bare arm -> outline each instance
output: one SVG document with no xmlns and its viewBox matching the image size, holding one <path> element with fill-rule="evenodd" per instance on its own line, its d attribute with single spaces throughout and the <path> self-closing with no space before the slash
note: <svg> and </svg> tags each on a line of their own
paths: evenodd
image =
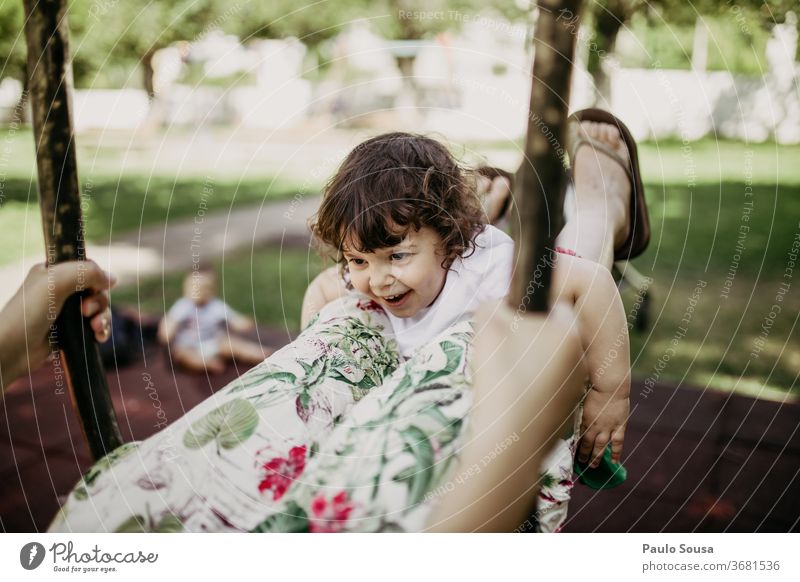
<svg viewBox="0 0 800 582">
<path fill-rule="evenodd" d="M 0 313 L 0 395 L 11 381 L 41 365 L 56 346 L 50 343 L 51 326 L 54 322 L 55 315 L 59 313 L 68 297 L 77 292 L 85 290 L 89 293 L 81 300 L 81 311 L 84 317 L 90 318 L 90 325 L 98 342 L 104 342 L 109 338 L 111 316 L 107 291 L 115 284 L 116 280 L 112 275 L 105 273 L 95 262 L 86 260 L 61 263 L 50 267 L 40 263 L 32 268 L 18 291 Z"/>
<path fill-rule="evenodd" d="M 166 314 L 159 323 L 157 335 L 158 341 L 163 344 L 169 344 L 175 336 L 178 327 L 177 322 L 172 321 Z"/>
<path fill-rule="evenodd" d="M 255 322 L 251 319 L 235 312 L 229 319 L 228 324 L 231 330 L 238 333 L 247 333 L 255 329 Z"/>
<path fill-rule="evenodd" d="M 337 266 L 333 266 L 325 270 L 316 277 L 311 283 L 307 289 L 303 301 L 301 315 L 301 328 L 304 329 L 313 318 L 325 305 L 347 293 L 347 289 L 339 274 Z"/>
</svg>

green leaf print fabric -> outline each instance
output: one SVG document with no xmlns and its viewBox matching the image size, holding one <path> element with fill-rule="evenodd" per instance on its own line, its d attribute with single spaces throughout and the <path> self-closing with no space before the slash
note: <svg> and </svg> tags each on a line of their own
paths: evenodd
<svg viewBox="0 0 800 582">
<path fill-rule="evenodd" d="M 388 319 L 378 305 L 355 293 L 329 304 L 297 339 L 187 413 L 170 426 L 142 442 L 126 444 L 95 464 L 75 487 L 50 527 L 51 531 L 169 532 L 190 531 L 333 532 L 422 531 L 441 486 L 458 464 L 457 453 L 463 442 L 472 397 L 466 366 L 472 334 L 468 321 L 454 326 L 401 362 Z"/>
</svg>

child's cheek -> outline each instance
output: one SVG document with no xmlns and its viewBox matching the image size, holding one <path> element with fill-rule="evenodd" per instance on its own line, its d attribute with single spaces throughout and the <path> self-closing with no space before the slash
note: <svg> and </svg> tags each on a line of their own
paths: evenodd
<svg viewBox="0 0 800 582">
<path fill-rule="evenodd" d="M 368 278 L 361 273 L 357 274 L 351 274 L 351 281 L 355 290 L 361 293 L 369 295 L 369 291 Z"/>
</svg>

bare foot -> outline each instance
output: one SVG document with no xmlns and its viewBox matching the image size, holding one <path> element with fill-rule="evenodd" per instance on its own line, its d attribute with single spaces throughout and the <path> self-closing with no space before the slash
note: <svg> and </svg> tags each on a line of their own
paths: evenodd
<svg viewBox="0 0 800 582">
<path fill-rule="evenodd" d="M 199 351 L 189 348 L 176 348 L 172 353 L 172 358 L 174 362 L 191 372 L 216 374 L 224 372 L 225 368 L 225 363 L 219 356 L 205 359 Z"/>
<path fill-rule="evenodd" d="M 572 162 L 575 190 L 575 204 L 577 213 L 590 212 L 596 217 L 603 217 L 611 227 L 614 237 L 614 248 L 617 248 L 627 240 L 630 230 L 630 208 L 631 186 L 628 175 L 619 164 L 603 152 L 595 149 L 585 143 L 578 149 Z M 617 128 L 610 124 L 584 121 L 580 125 L 579 135 L 603 144 L 629 163 L 630 158 L 627 147 Z"/>
<path fill-rule="evenodd" d="M 214 357 L 206 362 L 205 366 L 207 371 L 212 374 L 219 374 L 225 371 L 226 365 L 222 359 L 218 357 Z"/>
</svg>

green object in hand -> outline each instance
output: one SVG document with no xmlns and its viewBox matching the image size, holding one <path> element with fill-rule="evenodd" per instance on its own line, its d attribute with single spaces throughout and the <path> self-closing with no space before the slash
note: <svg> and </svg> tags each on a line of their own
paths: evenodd
<svg viewBox="0 0 800 582">
<path fill-rule="evenodd" d="M 623 465 L 611 462 L 611 448 L 609 444 L 604 452 L 599 464 L 596 468 L 591 468 L 588 463 L 581 463 L 576 459 L 574 463 L 574 470 L 577 475 L 580 482 L 585 485 L 593 489 L 608 489 L 613 488 L 623 483 L 627 477 L 627 471 Z"/>
</svg>

